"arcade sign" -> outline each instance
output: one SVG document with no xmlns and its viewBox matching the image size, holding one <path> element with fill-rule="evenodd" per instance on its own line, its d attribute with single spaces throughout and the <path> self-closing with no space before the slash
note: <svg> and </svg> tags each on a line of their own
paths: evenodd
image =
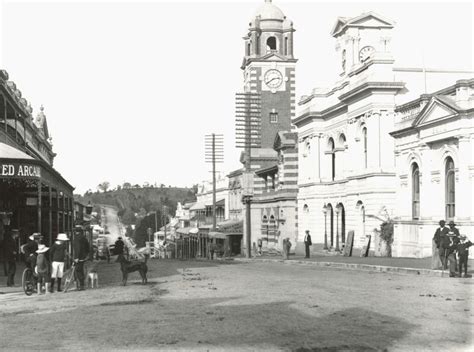
<svg viewBox="0 0 474 352">
<path fill-rule="evenodd" d="M 14 177 L 37 178 L 41 178 L 41 168 L 40 166 L 22 163 L 0 163 L 0 177 Z"/>
</svg>

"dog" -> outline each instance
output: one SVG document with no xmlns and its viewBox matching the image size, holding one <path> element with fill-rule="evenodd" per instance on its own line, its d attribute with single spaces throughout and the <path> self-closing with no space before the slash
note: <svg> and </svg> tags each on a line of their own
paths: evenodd
<svg viewBox="0 0 474 352">
<path fill-rule="evenodd" d="M 97 262 L 93 262 L 92 265 L 88 266 L 86 275 L 87 281 L 87 287 L 95 288 L 94 287 L 94 281 L 95 283 L 96 288 L 99 288 L 98 278 L 97 265 L 98 264 Z"/>
<path fill-rule="evenodd" d="M 143 262 L 136 261 L 132 262 L 127 260 L 123 255 L 119 255 L 115 261 L 120 263 L 122 274 L 122 282 L 124 287 L 127 284 L 128 274 L 133 272 L 138 271 L 140 275 L 142 280 L 142 284 L 147 284 L 147 276 L 148 268 L 147 264 L 148 255 L 145 256 L 145 261 Z"/>
</svg>

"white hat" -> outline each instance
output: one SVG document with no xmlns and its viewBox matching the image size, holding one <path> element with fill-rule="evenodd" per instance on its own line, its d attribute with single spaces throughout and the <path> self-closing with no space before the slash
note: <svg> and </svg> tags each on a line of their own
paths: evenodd
<svg viewBox="0 0 474 352">
<path fill-rule="evenodd" d="M 69 240 L 66 234 L 64 233 L 59 233 L 56 239 L 62 241 L 67 241 Z"/>
<path fill-rule="evenodd" d="M 36 253 L 43 253 L 49 250 L 49 248 L 42 244 L 41 243 L 38 247 L 38 251 L 37 249 Z"/>
<path fill-rule="evenodd" d="M 42 235 L 39 233 L 33 233 L 33 234 L 29 236 L 29 239 L 33 241 L 33 240 L 37 239 Z"/>
</svg>

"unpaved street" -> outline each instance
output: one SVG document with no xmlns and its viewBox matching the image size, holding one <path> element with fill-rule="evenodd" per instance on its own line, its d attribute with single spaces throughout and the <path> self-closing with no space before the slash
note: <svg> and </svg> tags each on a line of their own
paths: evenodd
<svg viewBox="0 0 474 352">
<path fill-rule="evenodd" d="M 170 350 L 291 351 L 373 351 L 377 350 L 400 351 L 465 351 L 472 348 L 473 307 L 472 302 L 473 280 L 364 272 L 277 263 L 228 264 L 220 262 L 189 262 L 151 260 L 149 285 L 138 285 L 138 273 L 131 274 L 128 287 L 120 286 L 120 271 L 117 263 L 101 264 L 99 268 L 101 288 L 80 292 L 56 293 L 49 296 L 29 297 L 18 294 L 0 296 L 0 327 L 3 349 L 16 350 L 46 349 L 77 350 L 140 350 L 147 349 Z"/>
</svg>

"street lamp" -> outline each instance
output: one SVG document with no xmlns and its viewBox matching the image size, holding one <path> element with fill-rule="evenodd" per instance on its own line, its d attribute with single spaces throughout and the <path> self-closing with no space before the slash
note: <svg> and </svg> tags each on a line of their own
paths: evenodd
<svg viewBox="0 0 474 352">
<path fill-rule="evenodd" d="M 325 224 L 324 241 L 324 250 L 328 250 L 327 239 L 327 216 L 328 208 L 325 203 L 322 210 L 324 214 Z"/>
<path fill-rule="evenodd" d="M 338 221 L 338 217 L 340 212 L 340 208 L 338 204 L 335 209 L 336 215 L 336 246 L 335 250 L 338 252 L 340 251 L 339 246 L 339 234 Z"/>
</svg>

